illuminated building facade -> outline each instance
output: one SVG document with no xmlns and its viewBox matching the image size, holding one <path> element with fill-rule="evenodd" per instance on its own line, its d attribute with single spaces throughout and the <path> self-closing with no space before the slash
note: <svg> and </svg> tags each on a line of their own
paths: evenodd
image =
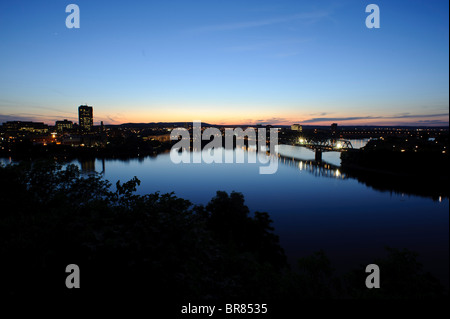
<svg viewBox="0 0 450 319">
<path fill-rule="evenodd" d="M 64 121 L 56 121 L 55 125 L 58 132 L 62 132 L 64 131 L 73 129 L 73 122 L 66 119 L 62 120 Z"/>
<path fill-rule="evenodd" d="M 81 130 L 86 131 L 91 131 L 93 124 L 93 107 L 91 106 L 86 105 L 82 105 L 78 107 L 79 119 L 79 126 Z"/>
</svg>

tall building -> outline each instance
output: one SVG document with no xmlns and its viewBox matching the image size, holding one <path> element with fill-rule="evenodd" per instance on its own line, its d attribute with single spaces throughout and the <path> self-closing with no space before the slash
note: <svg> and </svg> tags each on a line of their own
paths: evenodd
<svg viewBox="0 0 450 319">
<path fill-rule="evenodd" d="M 78 107 L 79 117 L 79 125 L 80 129 L 86 131 L 90 131 L 93 125 L 93 107 L 91 106 L 86 105 L 82 105 Z"/>
<path fill-rule="evenodd" d="M 332 134 L 336 134 L 338 130 L 338 124 L 336 123 L 332 123 L 331 126 L 331 130 Z"/>
</svg>

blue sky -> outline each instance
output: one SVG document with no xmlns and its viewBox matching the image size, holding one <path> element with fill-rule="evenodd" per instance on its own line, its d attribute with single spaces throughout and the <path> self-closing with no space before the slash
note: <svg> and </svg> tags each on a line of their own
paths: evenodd
<svg viewBox="0 0 450 319">
<path fill-rule="evenodd" d="M 11 120 L 35 120 L 53 124 L 55 120 L 66 118 L 77 121 L 77 106 L 85 103 L 94 106 L 94 121 L 114 124 L 128 122 L 186 121 L 199 120 L 212 123 L 330 124 L 371 124 L 448 125 L 449 101 L 449 1 L 260 1 L 80 1 L 43 0 L 0 2 L 0 122 Z M 381 29 L 367 29 L 365 6 L 373 2 L 380 7 Z M 67 29 L 65 8 L 72 2 L 80 7 L 80 29 Z"/>
</svg>

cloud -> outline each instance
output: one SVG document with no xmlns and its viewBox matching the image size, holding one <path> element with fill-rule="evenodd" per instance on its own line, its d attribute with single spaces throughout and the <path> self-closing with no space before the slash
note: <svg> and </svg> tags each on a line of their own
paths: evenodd
<svg viewBox="0 0 450 319">
<path fill-rule="evenodd" d="M 27 118 L 13 115 L 6 115 L 0 114 L 0 123 L 4 123 L 10 121 L 30 121 L 30 119 L 28 116 Z"/>
<path fill-rule="evenodd" d="M 400 119 L 417 118 L 440 117 L 447 116 L 448 118 L 448 113 L 436 114 L 414 114 L 414 115 L 407 113 L 400 114 L 391 116 L 370 116 L 348 117 L 321 117 L 313 118 L 302 121 L 304 123 L 311 123 L 331 121 L 335 122 L 340 121 L 340 122 L 347 121 L 361 120 L 384 119 Z"/>
<path fill-rule="evenodd" d="M 278 39 L 270 41 L 261 42 L 247 43 L 240 45 L 230 46 L 222 48 L 226 52 L 237 53 L 255 51 L 280 51 L 276 54 L 271 54 L 276 58 L 283 58 L 288 57 L 295 56 L 301 53 L 301 47 L 298 46 L 301 44 L 305 44 L 313 40 L 310 38 L 291 38 L 282 40 Z"/>
<path fill-rule="evenodd" d="M 279 117 L 270 117 L 272 118 L 258 119 L 244 119 L 236 121 L 234 120 L 228 119 L 230 120 L 217 121 L 216 124 L 222 124 L 226 125 L 230 124 L 239 125 L 251 125 L 249 126 L 258 125 L 289 125 L 292 121 L 291 119 Z"/>
<path fill-rule="evenodd" d="M 329 112 L 322 112 L 320 113 L 312 113 L 308 115 L 313 116 L 325 116 L 329 114 L 333 114 Z"/>
<path fill-rule="evenodd" d="M 0 99 L 0 108 L 11 109 L 18 109 L 37 110 L 41 111 L 43 110 L 47 110 L 51 111 L 55 113 L 65 114 L 68 116 L 72 116 L 77 114 L 77 107 L 74 108 L 74 111 L 70 112 L 63 110 L 57 108 L 39 105 L 28 105 L 24 108 L 20 103 L 3 99 Z M 33 116 L 46 116 L 41 113 L 32 114 L 34 113 L 28 113 Z M 27 113 L 15 113 L 19 116 Z M 13 115 L 15 114 L 11 114 L 9 115 Z"/>
<path fill-rule="evenodd" d="M 313 118 L 302 121 L 304 123 L 312 123 L 328 121 L 350 121 L 354 120 L 373 119 L 380 119 L 385 117 L 378 116 L 374 117 L 375 116 L 367 116 L 365 117 L 321 117 Z"/>
<path fill-rule="evenodd" d="M 262 27 L 276 24 L 280 24 L 293 21 L 302 21 L 313 22 L 320 19 L 328 17 L 330 13 L 326 11 L 317 11 L 315 12 L 303 13 L 287 16 L 250 21 L 239 22 L 227 24 L 214 25 L 204 26 L 195 28 L 188 30 L 191 32 L 206 32 L 225 31 L 229 31 L 245 29 L 251 28 Z"/>
<path fill-rule="evenodd" d="M 4 123 L 10 121 L 24 121 L 43 122 L 47 124 L 54 125 L 54 123 L 58 120 L 66 119 L 74 121 L 78 120 L 75 116 L 71 116 L 57 117 L 39 114 L 29 113 L 18 113 L 16 114 L 0 114 L 0 123 Z"/>
<path fill-rule="evenodd" d="M 285 123 L 290 123 L 290 120 L 286 118 L 274 117 L 271 118 L 255 120 L 250 120 L 249 124 L 260 125 L 267 125 Z"/>
<path fill-rule="evenodd" d="M 296 51 L 294 52 L 290 52 L 280 53 L 276 55 L 276 57 L 281 58 L 290 57 L 295 56 L 301 53 L 302 52 Z"/>
<path fill-rule="evenodd" d="M 448 126 L 449 124 L 449 122 L 448 121 L 434 120 L 421 120 L 417 121 L 417 124 L 422 125 L 431 125 Z"/>
<path fill-rule="evenodd" d="M 109 124 L 120 124 L 128 122 L 129 120 L 124 114 L 120 113 L 115 113 L 117 114 L 107 114 L 106 117 L 109 121 Z M 101 118 L 100 120 L 102 120 Z"/>
</svg>

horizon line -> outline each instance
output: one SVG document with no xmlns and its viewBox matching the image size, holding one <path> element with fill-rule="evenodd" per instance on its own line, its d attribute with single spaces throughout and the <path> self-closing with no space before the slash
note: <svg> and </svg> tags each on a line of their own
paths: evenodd
<svg viewBox="0 0 450 319">
<path fill-rule="evenodd" d="M 242 124 L 218 124 L 200 121 L 201 124 L 205 124 L 211 126 L 233 126 L 237 127 L 268 126 L 277 126 L 290 127 L 293 125 L 300 125 L 303 127 L 328 127 L 335 123 L 340 127 L 416 127 L 439 128 L 448 128 L 450 125 L 448 123 L 424 124 L 413 123 L 395 124 L 390 125 L 382 124 L 347 124 L 341 125 L 337 122 L 332 123 L 328 124 L 303 124 L 300 122 L 288 124 L 271 124 L 267 123 L 249 124 L 250 123 Z M 107 123 L 103 123 L 103 125 L 108 126 L 135 125 L 165 124 L 180 124 L 193 123 L 198 121 L 161 121 L 157 122 L 126 122 L 117 124 Z M 49 126 L 56 126 L 56 124 L 49 124 L 44 121 L 38 121 L 18 119 L 17 120 L 11 119 L 13 120 L 9 120 L 1 122 L 2 127 L 6 122 L 25 122 L 42 123 Z M 92 126 L 101 126 L 101 123 L 97 122 L 99 124 L 95 124 Z M 75 124 L 79 125 L 76 121 L 70 121 Z M 67 118 L 62 120 L 68 120 Z"/>
</svg>

